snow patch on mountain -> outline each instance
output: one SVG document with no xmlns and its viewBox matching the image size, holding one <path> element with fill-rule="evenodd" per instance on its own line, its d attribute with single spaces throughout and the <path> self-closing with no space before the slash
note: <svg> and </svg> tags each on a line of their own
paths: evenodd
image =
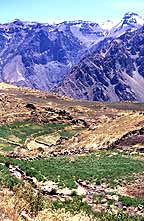
<svg viewBox="0 0 144 221">
<path fill-rule="evenodd" d="M 125 32 L 129 30 L 132 31 L 133 31 L 139 28 L 143 25 L 144 25 L 144 19 L 140 16 L 138 14 L 131 12 L 133 13 L 126 13 L 120 22 L 111 29 L 110 32 L 109 36 L 114 37 L 118 37 L 125 33 Z"/>
<path fill-rule="evenodd" d="M 100 27 L 105 30 L 109 30 L 109 31 L 118 23 L 115 21 L 116 22 L 109 20 L 106 21 L 100 24 Z"/>
</svg>

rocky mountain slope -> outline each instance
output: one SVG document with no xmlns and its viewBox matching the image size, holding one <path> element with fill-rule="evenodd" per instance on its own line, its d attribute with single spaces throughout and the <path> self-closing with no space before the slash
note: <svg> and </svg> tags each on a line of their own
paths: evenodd
<svg viewBox="0 0 144 221">
<path fill-rule="evenodd" d="M 66 22 L 56 25 L 43 24 L 37 23 L 32 23 L 22 22 L 18 20 L 13 21 L 15 22 L 0 25 L 0 81 L 10 82 L 18 85 L 22 85 L 40 89 L 43 90 L 48 90 L 55 84 L 62 80 L 67 73 L 73 65 L 77 63 L 83 54 L 83 53 L 92 43 L 98 41 L 96 40 L 102 39 L 105 34 L 103 29 L 99 25 L 95 23 L 86 22 L 82 21 Z"/>
<path fill-rule="evenodd" d="M 96 51 L 85 57 L 78 65 L 74 67 L 69 76 L 65 79 L 63 83 L 59 85 L 55 90 L 61 94 L 67 95 L 71 97 L 81 99 L 85 99 L 97 101 L 122 101 L 120 100 L 138 101 L 143 102 L 144 100 L 143 85 L 144 87 L 144 26 L 132 32 L 129 31 L 117 38 L 112 40 L 108 44 L 108 40 L 105 40 L 98 45 Z"/>
<path fill-rule="evenodd" d="M 44 90 L 49 90 L 62 81 L 67 75 L 72 67 L 78 63 L 85 55 L 92 52 L 97 47 L 97 43 L 104 40 L 107 37 L 110 41 L 128 30 L 134 30 L 140 27 L 143 23 L 143 19 L 135 13 L 127 13 L 119 24 L 115 25 L 114 23 L 108 22 L 102 25 L 93 22 L 79 21 L 68 21 L 53 25 L 36 23 L 37 22 L 23 22 L 19 20 L 15 20 L 14 22 L 0 25 L 0 81 L 2 81 Z"/>
</svg>

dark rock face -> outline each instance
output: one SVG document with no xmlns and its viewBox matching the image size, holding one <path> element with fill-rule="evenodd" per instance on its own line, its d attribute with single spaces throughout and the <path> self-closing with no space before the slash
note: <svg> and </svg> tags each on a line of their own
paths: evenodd
<svg viewBox="0 0 144 221">
<path fill-rule="evenodd" d="M 123 35 L 113 40 L 108 44 L 104 44 L 100 43 L 100 48 L 97 44 L 97 50 L 84 58 L 71 72 L 62 83 L 57 86 L 54 90 L 62 94 L 67 95 L 74 98 L 81 99 L 85 99 L 99 101 L 137 101 L 144 102 L 144 95 L 143 91 L 144 83 L 144 26 L 139 29 L 132 32 L 128 31 Z"/>
<path fill-rule="evenodd" d="M 104 36 L 104 30 L 100 28 L 99 24 L 81 21 L 69 22 L 65 22 L 55 25 L 42 24 L 34 22 L 29 23 L 20 21 L 21 20 L 15 20 L 14 22 L 5 24 L 0 24 L 0 81 L 3 81 L 16 84 L 35 88 L 43 90 L 49 90 L 56 84 L 63 80 L 65 76 L 73 65 L 77 64 L 80 59 L 83 55 L 85 50 L 89 48 L 92 43 L 95 42 Z M 101 33 L 101 36 L 98 36 L 98 33 Z"/>
</svg>

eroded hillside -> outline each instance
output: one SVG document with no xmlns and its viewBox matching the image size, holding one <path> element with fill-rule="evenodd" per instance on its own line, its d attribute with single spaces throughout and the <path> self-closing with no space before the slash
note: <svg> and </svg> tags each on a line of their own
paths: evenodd
<svg viewBox="0 0 144 221">
<path fill-rule="evenodd" d="M 143 102 L 144 100 L 143 90 L 144 78 L 143 66 L 144 56 L 144 29 L 143 27 L 133 32 L 130 31 L 125 33 L 116 39 L 111 42 L 109 38 L 100 43 L 96 50 L 92 53 L 81 60 L 78 65 L 73 68 L 71 72 L 54 90 L 61 94 L 77 99 L 81 99 L 99 101 L 109 101 L 113 102 L 118 101 L 136 101 Z"/>
</svg>

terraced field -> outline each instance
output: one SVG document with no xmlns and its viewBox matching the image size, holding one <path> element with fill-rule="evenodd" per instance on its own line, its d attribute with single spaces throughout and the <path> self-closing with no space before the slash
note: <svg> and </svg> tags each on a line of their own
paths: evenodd
<svg viewBox="0 0 144 221">
<path fill-rule="evenodd" d="M 51 95 L 34 90 L 4 84 L 0 84 L 0 194 L 0 220 L 78 220 L 144 220 L 144 108 L 143 104 L 121 103 L 108 103 L 80 102 L 72 100 L 52 94 Z"/>
</svg>

